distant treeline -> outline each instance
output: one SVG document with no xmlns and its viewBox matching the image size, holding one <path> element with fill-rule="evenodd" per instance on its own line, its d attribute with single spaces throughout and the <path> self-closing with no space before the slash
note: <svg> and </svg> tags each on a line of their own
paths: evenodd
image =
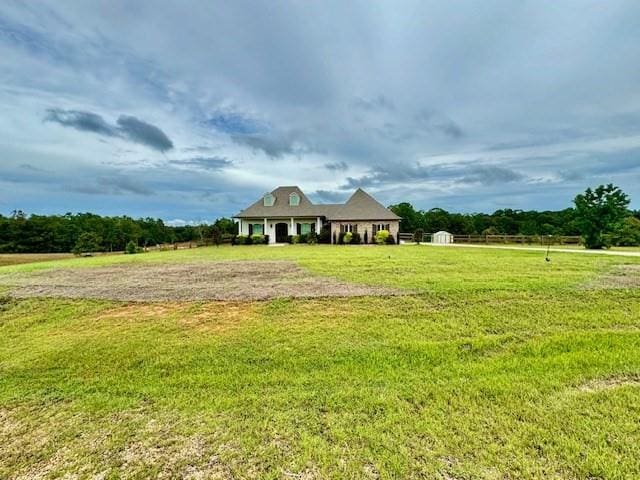
<svg viewBox="0 0 640 480">
<path fill-rule="evenodd" d="M 128 243 L 132 241 L 142 247 L 168 243 L 185 242 L 199 242 L 212 238 L 214 229 L 218 229 L 221 234 L 235 232 L 235 225 L 231 219 L 223 218 L 217 220 L 214 224 L 194 226 L 167 226 L 162 220 L 149 218 L 134 219 L 126 216 L 106 217 L 88 213 L 43 216 L 39 215 L 27 215 L 21 211 L 14 211 L 9 217 L 0 215 L 0 253 L 45 253 L 72 252 L 82 233 L 91 233 L 101 251 L 123 251 Z"/>
<path fill-rule="evenodd" d="M 493 235 L 581 235 L 580 220 L 575 208 L 569 208 L 558 211 L 527 211 L 506 209 L 498 210 L 491 214 L 477 213 L 465 214 L 451 213 L 439 208 L 435 208 L 425 211 L 417 210 L 408 202 L 390 206 L 390 209 L 402 218 L 400 226 L 400 232 L 413 232 L 418 229 L 422 229 L 426 233 L 432 233 L 443 230 L 458 235 L 480 235 L 484 234 Z M 630 213 L 640 220 L 640 210 Z"/>
<path fill-rule="evenodd" d="M 237 233 L 235 223 L 230 218 L 220 218 L 213 223 L 194 226 L 168 226 L 159 219 L 147 218 L 135 219 L 125 216 L 107 217 L 86 213 L 44 216 L 40 215 L 28 215 L 21 211 L 15 211 L 9 216 L 0 215 L 0 253 L 52 253 L 73 251 L 81 235 L 89 232 L 99 251 L 123 251 L 130 241 L 141 247 L 182 242 L 195 242 L 210 243 L 216 230 L 220 235 Z M 402 218 L 400 231 L 409 233 L 421 228 L 426 234 L 444 230 L 457 235 L 503 234 L 508 235 L 582 235 L 576 208 L 569 208 L 558 211 L 526 211 L 506 209 L 498 210 L 491 214 L 477 213 L 467 214 L 451 213 L 439 208 L 422 211 L 405 202 L 389 207 Z M 640 211 L 628 212 L 640 220 Z"/>
</svg>

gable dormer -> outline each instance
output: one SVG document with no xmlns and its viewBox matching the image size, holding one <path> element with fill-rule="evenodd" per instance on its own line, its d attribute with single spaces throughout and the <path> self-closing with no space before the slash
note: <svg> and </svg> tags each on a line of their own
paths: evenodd
<svg viewBox="0 0 640 480">
<path fill-rule="evenodd" d="M 275 197 L 270 193 L 268 193 L 264 195 L 263 200 L 263 204 L 265 207 L 269 207 L 273 206 L 275 201 Z"/>
<path fill-rule="evenodd" d="M 300 197 L 297 192 L 292 192 L 289 196 L 289 205 L 292 206 L 299 206 L 300 202 Z"/>
</svg>

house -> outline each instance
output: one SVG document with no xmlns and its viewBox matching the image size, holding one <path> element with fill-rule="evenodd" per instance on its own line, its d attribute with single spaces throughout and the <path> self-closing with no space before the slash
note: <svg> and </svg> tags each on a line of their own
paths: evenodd
<svg viewBox="0 0 640 480">
<path fill-rule="evenodd" d="M 298 235 L 313 232 L 319 233 L 323 226 L 329 226 L 331 233 L 331 240 L 341 232 L 349 232 L 358 233 L 363 237 L 366 231 L 370 240 L 380 230 L 387 230 L 396 238 L 398 233 L 400 217 L 386 208 L 363 190 L 359 189 L 343 204 L 313 204 L 297 186 L 281 186 L 268 193 L 251 205 L 234 216 L 234 220 L 238 223 L 238 234 L 245 235 L 263 234 L 269 236 L 270 243 L 285 243 L 290 235 Z"/>
</svg>

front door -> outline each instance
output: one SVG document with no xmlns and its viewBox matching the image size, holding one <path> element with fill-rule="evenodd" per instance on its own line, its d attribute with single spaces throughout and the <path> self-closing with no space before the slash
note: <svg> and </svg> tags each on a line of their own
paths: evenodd
<svg viewBox="0 0 640 480">
<path fill-rule="evenodd" d="M 277 223 L 275 227 L 276 239 L 276 243 L 286 243 L 288 239 L 288 224 L 286 223 Z"/>
</svg>

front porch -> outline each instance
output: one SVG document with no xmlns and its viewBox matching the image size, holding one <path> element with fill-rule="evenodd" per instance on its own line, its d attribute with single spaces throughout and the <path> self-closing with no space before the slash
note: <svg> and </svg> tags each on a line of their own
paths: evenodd
<svg viewBox="0 0 640 480">
<path fill-rule="evenodd" d="M 268 235 L 270 244 L 283 243 L 287 242 L 289 236 L 305 234 L 312 232 L 319 233 L 322 227 L 323 221 L 323 217 L 300 217 L 250 218 L 234 219 L 238 226 L 238 234 L 247 236 L 252 235 Z"/>
</svg>

